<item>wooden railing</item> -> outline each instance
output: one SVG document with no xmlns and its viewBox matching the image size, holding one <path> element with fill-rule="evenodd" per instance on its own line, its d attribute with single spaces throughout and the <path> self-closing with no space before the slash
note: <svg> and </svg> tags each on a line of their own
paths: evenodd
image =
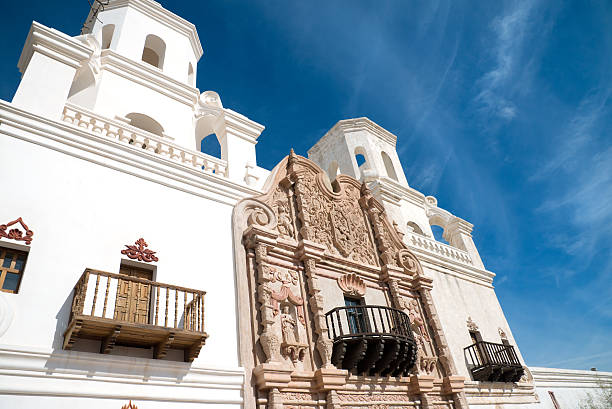
<svg viewBox="0 0 612 409">
<path fill-rule="evenodd" d="M 356 336 L 381 335 L 388 335 L 409 340 L 413 340 L 409 317 L 402 311 L 394 308 L 383 306 L 377 306 L 364 305 L 360 306 L 354 306 L 336 307 L 325 314 L 329 337 L 335 341 L 345 338 L 351 338 Z"/>
<path fill-rule="evenodd" d="M 463 349 L 468 357 L 468 364 L 472 366 L 472 368 L 477 369 L 489 365 L 513 366 L 517 366 L 521 367 L 521 364 L 513 346 L 482 341 L 480 341 Z"/>
<path fill-rule="evenodd" d="M 194 332 L 204 333 L 204 291 L 186 288 L 157 282 L 140 278 L 90 269 L 86 269 L 75 286 L 72 310 L 73 317 L 77 316 L 94 317 L 126 323 L 142 324 L 177 329 Z"/>
</svg>

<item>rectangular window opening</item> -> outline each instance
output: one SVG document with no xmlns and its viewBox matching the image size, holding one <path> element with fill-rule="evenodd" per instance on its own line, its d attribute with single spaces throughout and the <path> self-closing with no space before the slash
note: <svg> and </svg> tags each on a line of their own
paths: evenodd
<svg viewBox="0 0 612 409">
<path fill-rule="evenodd" d="M 28 251 L 18 250 L 1 246 L 0 247 L 0 290 L 9 293 L 18 293 L 26 263 L 28 255 Z"/>
</svg>

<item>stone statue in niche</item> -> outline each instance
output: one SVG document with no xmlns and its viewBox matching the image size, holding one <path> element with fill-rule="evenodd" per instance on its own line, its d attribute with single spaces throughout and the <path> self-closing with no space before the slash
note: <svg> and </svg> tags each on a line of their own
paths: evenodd
<svg viewBox="0 0 612 409">
<path fill-rule="evenodd" d="M 283 338 L 283 343 L 294 344 L 298 342 L 295 333 L 296 321 L 291 314 L 289 305 L 282 306 L 281 323 L 282 332 Z"/>
<path fill-rule="evenodd" d="M 299 332 L 296 327 L 297 322 L 291 311 L 291 307 L 288 303 L 281 306 L 282 311 L 280 318 L 282 337 L 283 341 L 281 345 L 281 353 L 295 363 L 304 360 L 305 354 L 308 346 L 299 342 Z"/>
<path fill-rule="evenodd" d="M 420 313 L 417 300 L 411 299 L 406 302 L 409 317 L 414 335 L 417 341 L 418 367 L 418 372 L 430 375 L 435 371 L 437 362 L 437 357 L 429 351 L 428 344 L 431 340 L 429 336 L 423 319 Z"/>
<path fill-rule="evenodd" d="M 422 338 L 421 343 L 423 343 L 423 340 L 430 341 L 427 331 L 425 327 L 425 323 L 419 312 L 418 307 L 418 303 L 415 299 L 408 301 L 409 318 L 414 332 Z"/>
</svg>

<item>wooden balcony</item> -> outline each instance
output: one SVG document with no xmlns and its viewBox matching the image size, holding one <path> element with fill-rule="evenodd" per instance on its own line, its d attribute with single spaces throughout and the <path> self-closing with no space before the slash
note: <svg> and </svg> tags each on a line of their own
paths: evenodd
<svg viewBox="0 0 612 409">
<path fill-rule="evenodd" d="M 115 345 L 149 348 L 153 346 L 153 356 L 157 359 L 164 358 L 170 348 L 184 350 L 184 361 L 190 362 L 197 357 L 208 336 L 204 330 L 204 298 L 205 292 L 156 282 L 140 278 L 88 269 L 86 269 L 74 288 L 74 293 L 70 322 L 64 334 L 63 348 L 69 350 L 78 338 L 86 339 L 101 340 L 100 353 L 109 353 Z"/>
<path fill-rule="evenodd" d="M 524 371 L 513 346 L 482 341 L 473 344 L 464 349 L 468 362 L 468 366 L 471 370 L 474 380 L 490 382 L 518 382 L 523 375 Z"/>
<path fill-rule="evenodd" d="M 326 313 L 326 321 L 329 335 L 333 342 L 332 362 L 336 367 L 348 370 L 355 375 L 406 376 L 414 365 L 416 359 L 417 349 L 412 333 L 408 316 L 400 310 L 384 306 L 362 306 L 337 307 Z"/>
</svg>

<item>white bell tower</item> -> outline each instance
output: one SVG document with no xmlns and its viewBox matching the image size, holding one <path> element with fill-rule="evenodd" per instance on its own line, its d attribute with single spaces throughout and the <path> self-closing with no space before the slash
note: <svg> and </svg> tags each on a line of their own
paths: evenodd
<svg viewBox="0 0 612 409">
<path fill-rule="evenodd" d="M 52 120 L 65 120 L 67 116 L 82 127 L 108 133 L 104 127 L 118 128 L 133 127 L 145 132 L 145 148 L 154 144 L 173 144 L 199 153 L 201 140 L 208 136 L 218 139 L 221 149 L 221 159 L 227 164 L 220 164 L 215 171 L 241 184 L 252 184 L 263 179 L 263 171 L 256 166 L 255 143 L 265 127 L 222 105 L 220 96 L 215 91 L 207 91 L 201 94 L 196 87 L 197 64 L 203 52 L 195 25 L 166 9 L 153 0 L 110 0 L 107 5 L 95 0 L 83 29 L 83 34 L 72 37 L 38 23 L 33 23 L 18 65 L 23 77 L 12 102 L 15 106 Z M 134 129 L 119 135 L 129 141 L 137 141 L 132 136 Z M 193 153 L 182 153 L 182 160 L 195 157 Z M 193 159 L 194 163 L 206 159 Z"/>
<path fill-rule="evenodd" d="M 327 170 L 331 180 L 335 179 L 336 175 L 342 173 L 356 178 L 365 181 L 375 178 L 384 178 L 392 181 L 404 187 L 409 187 L 396 150 L 397 137 L 369 119 L 364 117 L 352 119 L 342 120 L 335 124 L 308 152 L 309 158 L 319 164 L 323 169 Z"/>
</svg>

